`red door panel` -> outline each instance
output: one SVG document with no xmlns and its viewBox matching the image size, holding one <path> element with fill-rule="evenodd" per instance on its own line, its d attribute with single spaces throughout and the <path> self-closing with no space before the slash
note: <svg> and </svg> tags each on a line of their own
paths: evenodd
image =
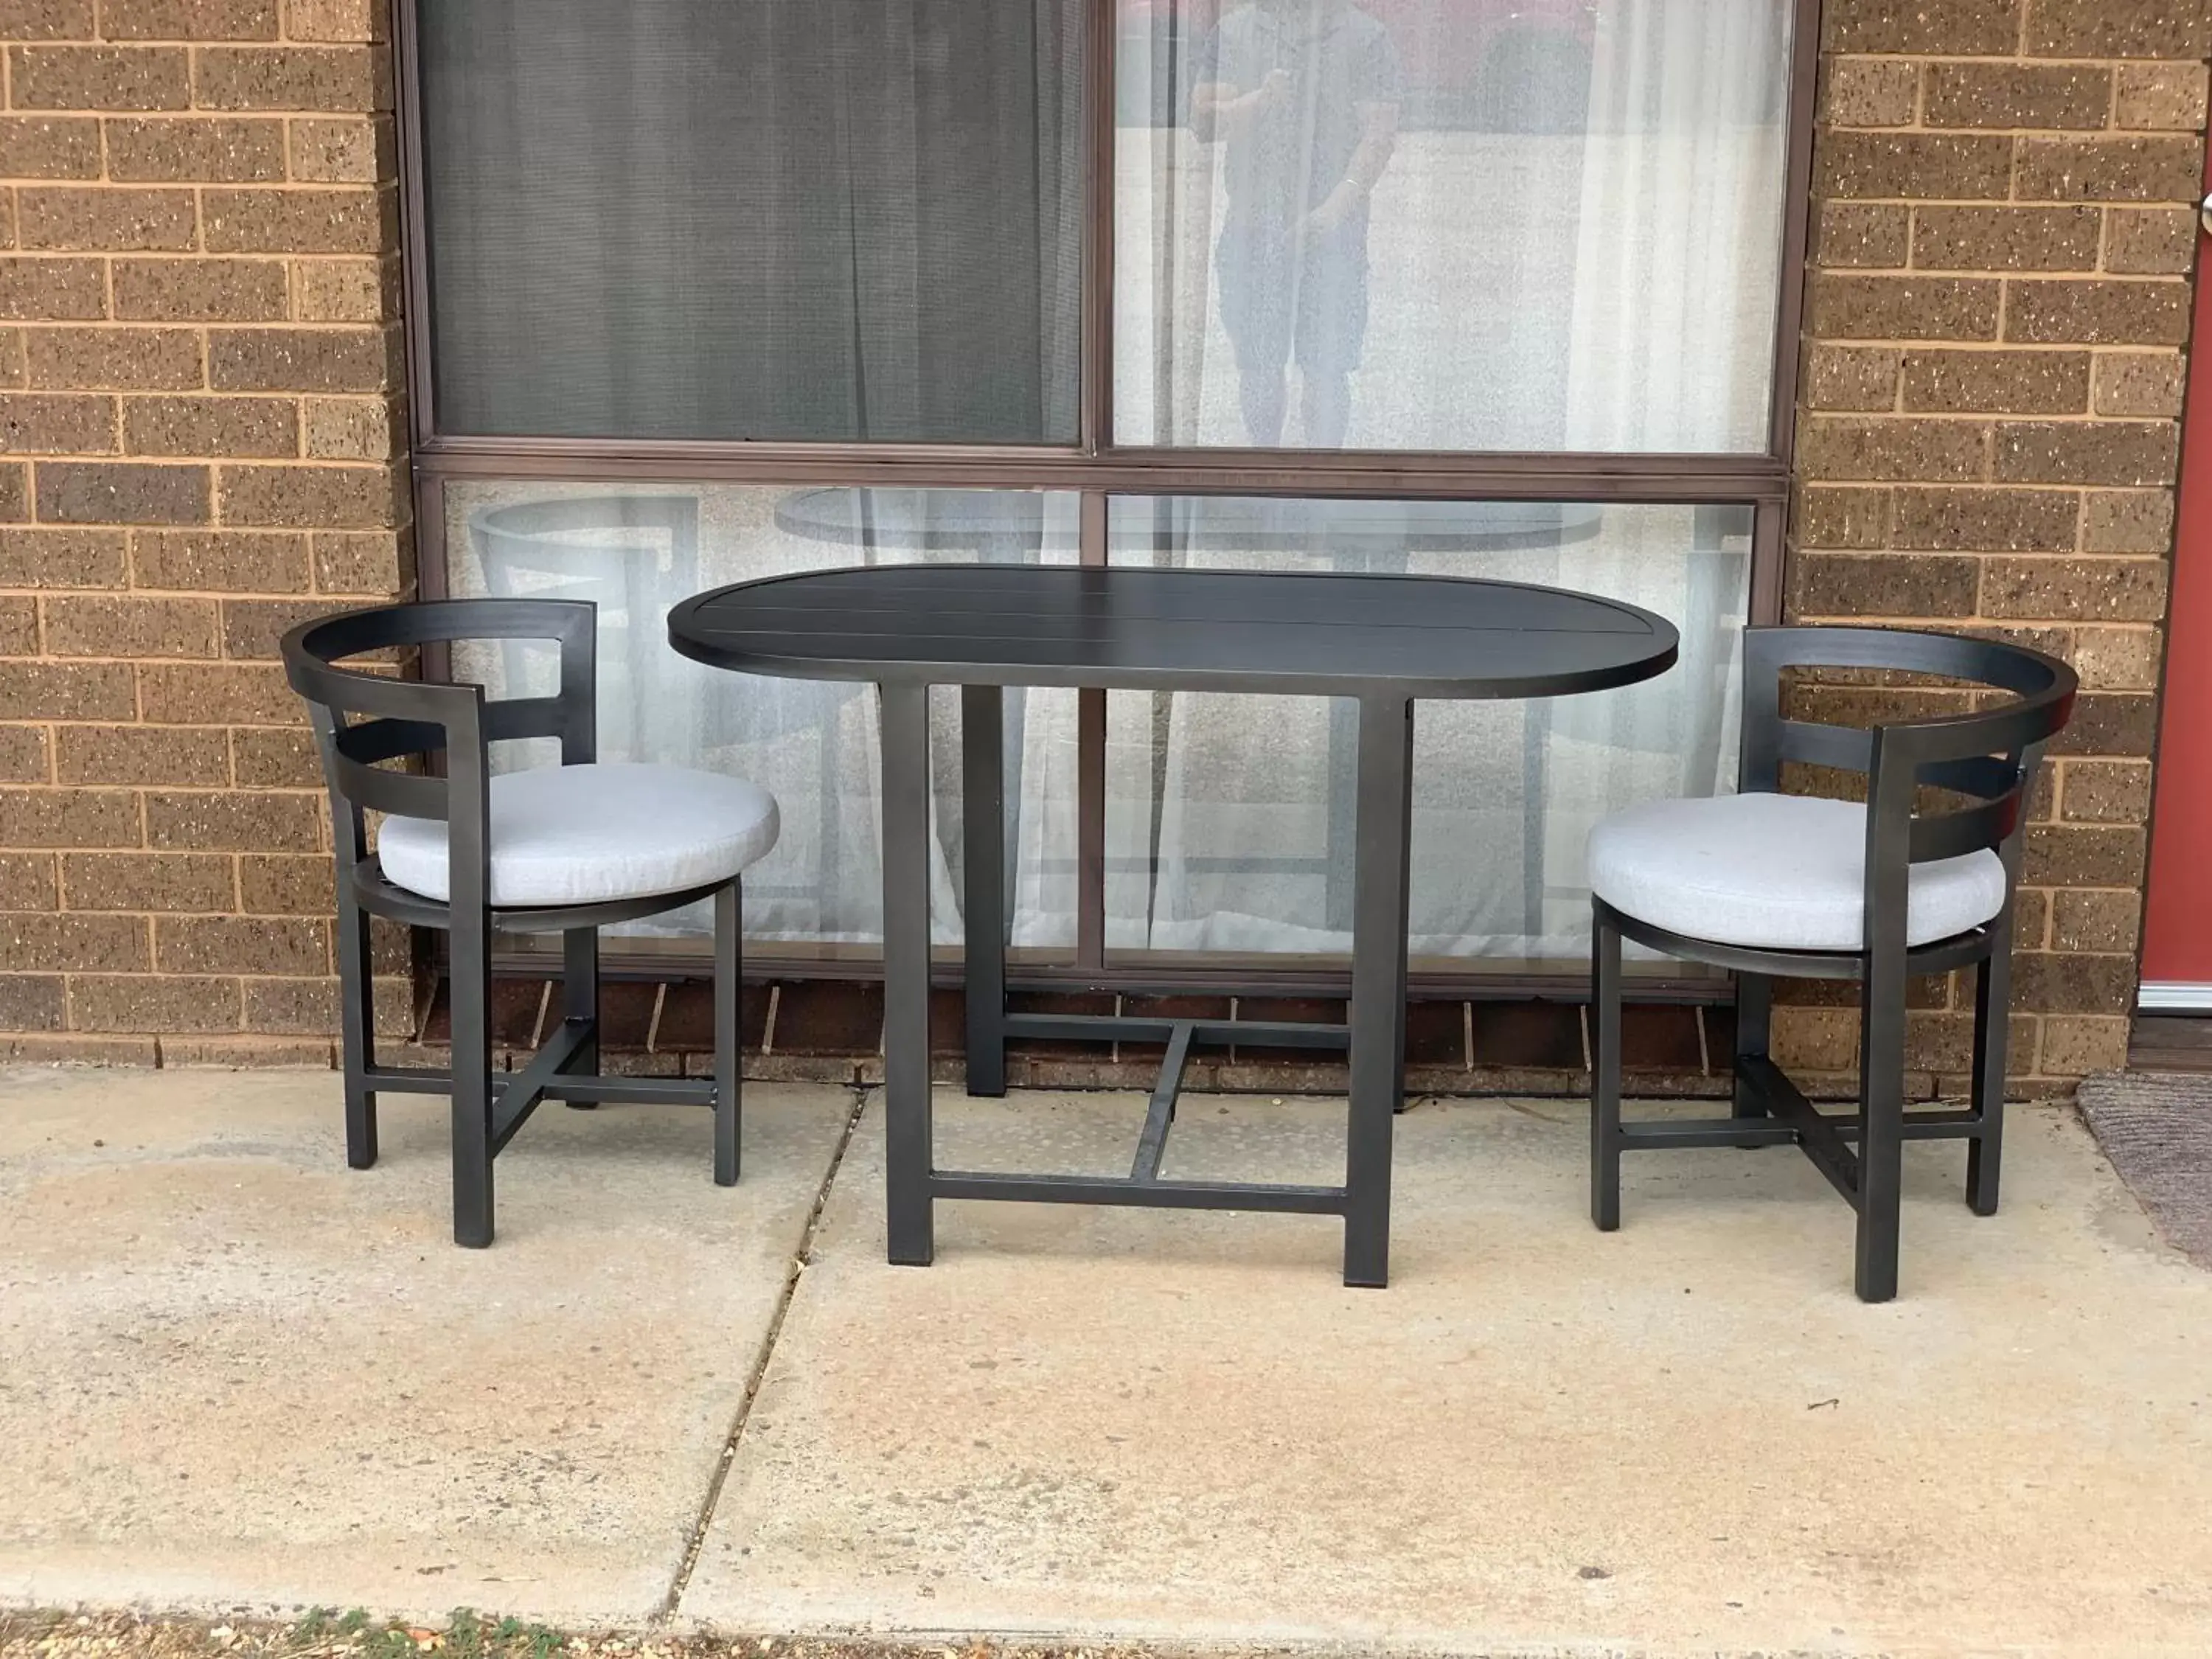
<svg viewBox="0 0 2212 1659">
<path fill-rule="evenodd" d="M 2142 965 L 2145 1006 L 2212 1006 L 2212 283 L 2200 279 L 2197 293 L 2172 592 Z"/>
</svg>

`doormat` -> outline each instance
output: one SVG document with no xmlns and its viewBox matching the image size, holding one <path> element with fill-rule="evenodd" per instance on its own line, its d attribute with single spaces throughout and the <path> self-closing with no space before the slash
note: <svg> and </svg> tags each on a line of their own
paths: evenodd
<svg viewBox="0 0 2212 1659">
<path fill-rule="evenodd" d="M 2083 1115 L 2109 1161 L 2151 1216 L 2160 1233 L 2198 1266 L 2212 1270 L 2212 1076 L 2148 1073 L 2107 1073 L 2091 1076 L 2080 1085 L 2077 1099 Z"/>
</svg>

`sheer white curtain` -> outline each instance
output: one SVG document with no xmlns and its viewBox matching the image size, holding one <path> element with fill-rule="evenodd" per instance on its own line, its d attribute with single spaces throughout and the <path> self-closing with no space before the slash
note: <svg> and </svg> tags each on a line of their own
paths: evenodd
<svg viewBox="0 0 2212 1659">
<path fill-rule="evenodd" d="M 1139 90 L 1125 100 L 1115 173 L 1116 435 L 1127 443 L 1421 450 L 1756 452 L 1765 447 L 1782 222 L 1790 8 L 1780 0 L 1607 0 L 1575 7 L 1470 8 L 1455 0 L 1227 0 L 1212 24 L 1199 6 L 1122 39 L 1120 74 Z"/>
<path fill-rule="evenodd" d="M 1714 793 L 1734 781 L 1735 665 L 1744 619 L 1751 527 L 1749 510 L 1662 507 L 1559 507 L 1552 529 L 1512 529 L 1531 509 L 1375 503 L 1358 509 L 1371 524 L 1405 514 L 1404 552 L 1389 566 L 1413 572 L 1536 581 L 1632 600 L 1675 620 L 1683 636 L 1680 665 L 1662 678 L 1607 694 L 1523 702 L 1424 702 L 1418 707 L 1410 927 L 1416 956 L 1557 963 L 1586 951 L 1589 905 L 1582 843 L 1598 817 L 1638 798 Z M 1351 704 L 1320 699 L 1125 694 L 1109 698 L 1107 940 L 1115 949 L 1338 954 L 1350 948 L 1354 736 Z M 1117 561 L 1249 568 L 1376 568 L 1337 528 L 1315 527 L 1303 549 L 1291 526 L 1301 514 L 1325 521 L 1332 503 L 1279 503 L 1239 549 L 1204 528 L 1223 511 L 1156 515 L 1148 504 L 1117 503 L 1139 532 L 1116 537 Z"/>
<path fill-rule="evenodd" d="M 1124 36 L 1121 70 L 1148 89 L 1125 102 L 1116 167 L 1116 435 L 1127 443 L 1464 451 L 1760 452 L 1766 441 L 1782 228 L 1790 9 L 1778 0 L 1602 0 L 1590 7 L 1477 10 L 1442 0 L 1226 0 L 1214 22 Z M 1471 506 L 1468 536 L 1407 534 L 1397 568 L 1543 581 L 1631 599 L 1683 629 L 1682 664 L 1663 680 L 1624 692 L 1526 706 L 1424 706 L 1419 721 L 1413 930 L 1422 954 L 1553 960 L 1580 954 L 1588 930 L 1581 845 L 1589 823 L 1629 799 L 1724 788 L 1733 781 L 1734 660 L 1747 598 L 1750 515 L 1745 508 L 1568 508 L 1558 536 L 1485 537 Z M 1113 701 L 1109 941 L 1126 948 L 1340 951 L 1347 945 L 1348 738 L 1344 714 L 1322 704 L 1174 696 Z M 1309 536 L 1255 533 L 1242 547 L 1170 528 L 1117 547 L 1117 558 L 1299 568 L 1358 566 L 1319 508 Z"/>
<path fill-rule="evenodd" d="M 881 938 L 879 721 L 872 686 L 727 674 L 678 656 L 665 642 L 666 611 L 698 591 L 726 583 L 814 568 L 935 560 L 1074 562 L 1079 506 L 1071 495 L 455 482 L 447 488 L 449 580 L 456 596 L 575 597 L 599 605 L 599 757 L 702 767 L 750 777 L 778 797 L 783 829 L 777 848 L 746 875 L 748 936 L 821 947 L 871 946 Z M 1008 782 L 1017 805 L 1013 942 L 1061 949 L 1074 940 L 1074 694 L 1031 690 L 1008 693 Z M 957 871 L 963 833 L 957 700 L 943 694 L 933 705 L 933 926 L 940 944 L 961 939 Z M 497 696 L 550 695 L 558 684 L 551 647 L 504 641 L 457 649 L 453 672 Z M 703 908 L 635 925 L 635 934 L 704 935 L 711 922 Z M 503 744 L 495 769 L 550 763 L 550 744 Z"/>
</svg>

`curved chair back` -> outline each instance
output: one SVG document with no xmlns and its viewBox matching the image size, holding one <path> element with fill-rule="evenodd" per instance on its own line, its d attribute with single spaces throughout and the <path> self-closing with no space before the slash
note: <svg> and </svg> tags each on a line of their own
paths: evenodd
<svg viewBox="0 0 2212 1659">
<path fill-rule="evenodd" d="M 1862 773 L 1868 779 L 1867 949 L 1903 945 L 1910 865 L 1991 849 L 2005 865 L 2008 895 L 2016 880 L 2027 803 L 2044 746 L 2068 723 L 2078 679 L 2068 665 L 2045 653 L 2010 643 L 1944 634 L 1858 627 L 1796 626 L 1746 629 L 1741 788 L 1778 791 L 1783 762 L 1791 761 Z M 1851 726 L 1787 716 L 1782 709 L 1782 672 L 1790 668 L 1895 671 L 1938 677 L 2008 694 L 2003 700 L 1928 719 Z M 1918 793 L 1924 786 L 1966 798 L 1972 804 L 1947 810 L 1924 808 Z"/>
<path fill-rule="evenodd" d="M 502 740 L 557 738 L 562 765 L 587 763 L 596 758 L 594 606 L 586 602 L 543 599 L 465 599 L 412 603 L 344 613 L 300 624 L 284 636 L 280 649 L 289 684 L 309 703 L 330 793 L 342 889 L 366 854 L 365 810 L 447 822 L 452 903 L 483 905 L 487 880 L 489 744 Z M 492 639 L 552 641 L 560 648 L 560 691 L 551 697 L 487 700 L 481 685 L 425 684 L 343 665 L 349 659 L 429 645 Z M 410 757 L 444 757 L 445 776 L 392 769 L 387 763 Z"/>
</svg>

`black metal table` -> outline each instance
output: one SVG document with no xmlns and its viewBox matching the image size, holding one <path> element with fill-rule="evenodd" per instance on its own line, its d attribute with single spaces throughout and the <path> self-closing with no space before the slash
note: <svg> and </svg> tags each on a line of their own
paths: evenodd
<svg viewBox="0 0 2212 1659">
<path fill-rule="evenodd" d="M 667 623 L 673 648 L 705 664 L 750 673 L 877 683 L 881 696 L 888 1234 L 890 1261 L 922 1266 L 933 1259 L 934 1200 L 980 1199 L 1340 1214 L 1346 1219 L 1345 1282 L 1377 1287 L 1387 1281 L 1392 1127 L 1402 1096 L 1413 700 L 1547 697 L 1631 684 L 1665 672 L 1678 653 L 1674 625 L 1634 605 L 1554 589 L 1442 577 L 981 565 L 856 568 L 769 578 L 701 594 L 675 607 Z M 1005 1005 L 1003 688 L 1012 685 L 1340 696 L 1358 702 L 1352 988 L 1346 1024 L 1311 1024 L 1009 1013 Z M 1162 1042 L 1167 1054 L 1127 1177 L 941 1171 L 934 1166 L 929 1059 L 928 687 L 962 687 L 968 1064 L 971 1094 L 1003 1095 L 1008 1037 Z M 1346 1180 L 1341 1187 L 1164 1179 L 1159 1173 L 1182 1072 L 1193 1048 L 1232 1042 L 1349 1050 L 1350 1079 Z"/>
</svg>

